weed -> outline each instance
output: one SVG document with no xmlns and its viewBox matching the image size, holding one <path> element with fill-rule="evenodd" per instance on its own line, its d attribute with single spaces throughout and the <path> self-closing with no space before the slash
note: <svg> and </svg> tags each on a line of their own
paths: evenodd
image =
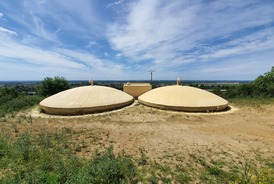
<svg viewBox="0 0 274 184">
<path fill-rule="evenodd" d="M 267 162 L 266 165 L 273 169 L 274 169 L 274 162 Z"/>
<path fill-rule="evenodd" d="M 221 175 L 223 172 L 221 169 L 216 166 L 210 166 L 212 167 L 208 167 L 208 170 L 209 174 L 217 176 Z"/>
<path fill-rule="evenodd" d="M 31 124 L 32 124 L 33 120 L 32 121 L 32 116 L 30 115 L 28 116 L 27 117 L 27 122 Z"/>
<path fill-rule="evenodd" d="M 155 184 L 159 183 L 159 181 L 155 173 L 151 173 L 153 174 L 149 177 L 148 181 L 153 184 Z"/>
<path fill-rule="evenodd" d="M 17 127 L 17 124 L 16 123 L 12 123 L 11 126 L 12 130 L 13 128 L 15 133 L 19 133 L 19 131 Z"/>
<path fill-rule="evenodd" d="M 274 98 L 234 98 L 230 99 L 227 99 L 231 102 L 229 103 L 232 103 L 238 106 L 249 106 L 258 108 L 262 105 L 265 105 L 274 104 Z"/>
<path fill-rule="evenodd" d="M 84 139 L 80 142 L 78 143 L 76 143 L 75 150 L 77 152 L 81 152 L 83 148 L 86 148 L 87 146 L 87 145 Z"/>
<path fill-rule="evenodd" d="M 31 135 L 27 133 L 23 133 L 19 138 L 17 141 L 17 144 L 19 149 L 19 153 L 21 153 L 22 159 L 24 161 L 29 161 L 32 149 L 31 151 L 32 147 L 33 149 L 32 145 L 32 141 L 30 136 Z"/>
<path fill-rule="evenodd" d="M 111 145 L 106 151 L 102 152 L 97 152 L 91 160 L 89 164 L 88 165 L 88 172 L 90 176 L 90 182 L 93 183 L 125 183 L 123 182 L 130 183 L 134 183 L 135 181 L 136 171 L 136 167 L 134 164 L 133 160 L 128 156 L 123 153 L 118 154 L 117 158 L 113 152 L 113 148 Z"/>
<path fill-rule="evenodd" d="M 42 148 L 47 149 L 52 148 L 53 146 L 52 139 L 51 141 L 51 136 L 48 134 L 43 132 L 39 134 L 37 140 L 38 146 L 39 144 Z"/>
<path fill-rule="evenodd" d="M 250 171 L 251 167 L 249 162 L 245 159 L 244 158 L 244 162 L 240 162 L 240 164 L 242 168 L 241 179 L 241 183 L 245 184 L 250 183 L 251 178 L 250 177 Z"/>
<path fill-rule="evenodd" d="M 143 148 L 139 148 L 140 156 L 138 163 L 140 165 L 146 165 L 147 163 L 147 158 L 145 153 L 145 149 Z"/>
</svg>

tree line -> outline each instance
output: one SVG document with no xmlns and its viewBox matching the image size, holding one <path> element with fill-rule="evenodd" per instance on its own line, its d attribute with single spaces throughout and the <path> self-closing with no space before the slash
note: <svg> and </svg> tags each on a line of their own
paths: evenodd
<svg viewBox="0 0 274 184">
<path fill-rule="evenodd" d="M 261 75 L 255 79 L 255 80 L 250 83 L 237 85 L 238 86 L 233 86 L 227 89 L 226 94 L 225 92 L 224 97 L 228 98 L 243 97 L 268 97 L 273 98 L 274 96 L 274 67 L 272 67 L 271 71 L 267 72 L 263 75 Z"/>
</svg>

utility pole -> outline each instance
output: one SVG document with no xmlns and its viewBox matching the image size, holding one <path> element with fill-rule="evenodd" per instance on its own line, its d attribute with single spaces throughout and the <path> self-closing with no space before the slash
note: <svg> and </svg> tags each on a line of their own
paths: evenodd
<svg viewBox="0 0 274 184">
<path fill-rule="evenodd" d="M 147 72 L 150 72 L 151 76 L 151 84 L 152 82 L 152 75 L 154 71 L 155 73 L 155 70 L 150 70 Z"/>
</svg>

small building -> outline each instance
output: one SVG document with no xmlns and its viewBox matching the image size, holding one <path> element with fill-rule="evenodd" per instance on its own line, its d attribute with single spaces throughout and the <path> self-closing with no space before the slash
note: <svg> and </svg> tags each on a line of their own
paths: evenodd
<svg viewBox="0 0 274 184">
<path fill-rule="evenodd" d="M 130 82 L 123 84 L 123 91 L 129 94 L 135 98 L 136 99 L 141 95 L 145 93 L 146 92 L 150 91 L 152 88 L 151 84 L 147 83 L 128 83 Z"/>
</svg>

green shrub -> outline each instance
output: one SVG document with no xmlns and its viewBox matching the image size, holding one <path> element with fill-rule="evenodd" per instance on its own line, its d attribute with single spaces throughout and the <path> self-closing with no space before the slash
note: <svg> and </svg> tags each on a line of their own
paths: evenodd
<svg viewBox="0 0 274 184">
<path fill-rule="evenodd" d="M 0 88 L 0 104 L 3 104 L 19 96 L 19 94 L 15 88 Z"/>
<path fill-rule="evenodd" d="M 72 135 L 63 131 L 56 136 L 52 134 L 46 134 L 44 133 L 37 136 L 33 136 L 27 133 L 20 134 L 15 140 L 10 139 L 8 135 L 0 131 L 0 172 L 1 174 L 0 183 L 136 183 L 135 178 L 137 170 L 133 158 L 122 153 L 115 155 L 111 146 L 105 150 L 92 155 L 91 160 L 86 160 L 76 157 L 73 151 L 72 147 L 67 147 L 66 142 L 67 140 L 62 138 Z"/>
<path fill-rule="evenodd" d="M 106 151 L 100 153 L 96 153 L 91 160 L 88 166 L 88 172 L 90 176 L 90 183 L 134 183 L 135 181 L 134 179 L 136 175 L 136 167 L 133 162 L 132 158 L 128 156 L 123 153 L 118 154 L 118 156 L 115 156 L 113 152 L 113 147 L 109 147 Z"/>
<path fill-rule="evenodd" d="M 37 88 L 37 89 L 39 93 L 40 94 L 44 96 L 50 96 L 62 91 L 66 90 L 70 88 L 70 86 L 67 80 L 63 77 L 57 77 L 59 76 L 52 78 L 48 77 L 44 78 L 41 83 Z"/>
<path fill-rule="evenodd" d="M 265 73 L 265 74 L 258 77 L 253 82 L 246 84 L 241 84 L 237 86 L 233 86 L 227 89 L 227 90 L 224 96 L 227 98 L 252 97 L 257 97 L 255 98 L 262 97 L 264 98 L 267 97 L 273 98 L 274 96 L 274 67 L 271 68 L 273 69 L 269 72 Z"/>
<path fill-rule="evenodd" d="M 18 97 L 13 99 L 6 102 L 7 103 L 0 104 L 0 117 L 2 117 L 6 115 L 4 114 L 16 112 L 33 106 L 39 103 L 42 99 L 42 97 L 36 96 L 20 96 Z"/>
</svg>

